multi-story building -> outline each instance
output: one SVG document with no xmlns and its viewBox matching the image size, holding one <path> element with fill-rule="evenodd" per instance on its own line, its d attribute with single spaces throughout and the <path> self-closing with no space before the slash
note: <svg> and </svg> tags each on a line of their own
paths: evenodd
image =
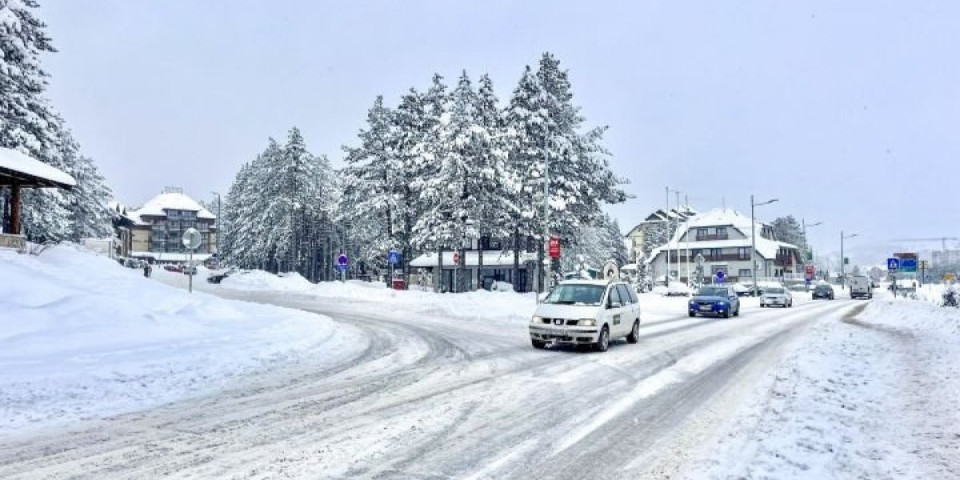
<svg viewBox="0 0 960 480">
<path fill-rule="evenodd" d="M 945 249 L 943 250 L 934 250 L 931 254 L 932 264 L 936 267 L 954 267 L 960 264 L 960 250 L 956 249 Z"/>
<path fill-rule="evenodd" d="M 415 278 L 410 279 L 410 283 L 418 283 L 445 291 L 454 291 L 458 289 L 457 284 L 462 284 L 468 292 L 480 288 L 489 289 L 493 282 L 506 282 L 514 285 L 515 291 L 526 292 L 534 290 L 537 255 L 535 251 L 537 244 L 533 238 L 526 238 L 522 243 L 522 249 L 515 258 L 513 251 L 508 249 L 509 245 L 495 238 L 483 237 L 478 240 L 472 240 L 461 260 L 462 269 L 454 261 L 455 251 L 445 250 L 441 259 L 436 252 L 429 252 L 418 256 L 410 262 Z M 514 271 L 515 260 L 518 260 L 518 269 Z M 424 276 L 418 276 L 416 272 L 422 272 Z M 457 275 L 465 275 L 461 280 Z"/>
<path fill-rule="evenodd" d="M 166 187 L 162 193 L 154 197 L 137 210 L 127 213 L 136 222 L 132 228 L 132 251 L 130 256 L 149 259 L 156 262 L 182 262 L 187 259 L 189 251 L 182 243 L 183 232 L 193 227 L 201 233 L 201 246 L 193 251 L 195 260 L 205 260 L 216 252 L 216 216 L 187 195 L 180 188 Z"/>
<path fill-rule="evenodd" d="M 716 209 L 691 218 L 683 224 L 667 244 L 654 249 L 648 262 L 655 278 L 663 278 L 667 269 L 667 256 L 669 255 L 670 277 L 682 281 L 694 280 L 698 255 L 703 257 L 703 281 L 709 282 L 719 271 L 723 271 L 726 278 L 733 282 L 751 280 L 751 252 L 753 248 L 751 219 L 735 211 L 726 209 Z M 802 279 L 803 270 L 802 255 L 798 246 L 776 240 L 771 226 L 756 221 L 756 249 L 754 258 L 757 263 L 757 279 Z"/>
<path fill-rule="evenodd" d="M 652 213 L 628 232 L 625 236 L 629 243 L 630 253 L 635 257 L 641 252 L 646 259 L 651 254 L 652 250 L 664 242 L 673 235 L 679 225 L 696 215 L 697 211 L 688 206 L 684 206 L 677 209 L 671 209 L 667 211 L 661 209 Z"/>
</svg>

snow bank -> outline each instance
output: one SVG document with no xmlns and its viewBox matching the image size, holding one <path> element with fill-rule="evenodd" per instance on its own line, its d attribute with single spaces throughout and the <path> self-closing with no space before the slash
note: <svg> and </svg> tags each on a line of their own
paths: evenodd
<svg viewBox="0 0 960 480">
<path fill-rule="evenodd" d="M 143 278 L 141 270 L 127 269 L 109 259 L 65 245 L 46 251 L 40 256 L 20 255 L 10 250 L 0 249 L 0 378 L 0 434 L 80 419 L 93 418 L 150 407 L 224 386 L 231 378 L 277 360 L 299 358 L 322 347 L 324 358 L 332 362 L 351 353 L 343 337 L 351 334 L 322 316 L 278 308 L 223 300 L 200 292 L 192 294 Z"/>
<path fill-rule="evenodd" d="M 296 272 L 278 274 L 274 274 L 260 270 L 243 270 L 235 273 L 222 281 L 232 289 L 247 290 L 295 291 L 302 291 L 310 288 L 313 284 Z"/>
<path fill-rule="evenodd" d="M 211 287 L 241 290 L 283 291 L 331 299 L 340 302 L 349 302 L 353 307 L 374 312 L 407 312 L 426 313 L 451 317 L 465 317 L 496 322 L 516 323 L 529 321 L 537 306 L 535 294 L 509 291 L 488 291 L 484 290 L 462 293 L 439 293 L 412 289 L 403 291 L 387 288 L 384 283 L 357 281 L 312 283 L 295 274 L 283 278 L 260 270 L 228 277 L 219 285 Z M 686 297 L 667 298 L 652 294 L 638 295 L 644 322 L 660 320 L 686 314 Z"/>
<path fill-rule="evenodd" d="M 886 295 L 870 303 L 857 318 L 821 322 L 751 396 L 697 461 L 692 462 L 685 478 L 956 478 L 960 468 L 960 413 L 955 404 L 960 395 L 960 376 L 955 371 L 960 358 L 960 309 L 940 308 L 925 302 L 895 300 Z"/>
</svg>

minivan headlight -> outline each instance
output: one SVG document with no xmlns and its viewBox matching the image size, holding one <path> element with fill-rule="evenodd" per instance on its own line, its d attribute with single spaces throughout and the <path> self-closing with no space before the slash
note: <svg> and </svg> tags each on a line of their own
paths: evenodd
<svg viewBox="0 0 960 480">
<path fill-rule="evenodd" d="M 578 325 L 583 326 L 596 326 L 596 319 L 592 318 L 585 318 L 579 320 Z"/>
</svg>

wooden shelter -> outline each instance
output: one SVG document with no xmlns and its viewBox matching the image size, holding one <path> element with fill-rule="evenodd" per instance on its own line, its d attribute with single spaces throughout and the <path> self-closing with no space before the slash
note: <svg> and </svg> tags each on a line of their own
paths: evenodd
<svg viewBox="0 0 960 480">
<path fill-rule="evenodd" d="M 75 179 L 62 171 L 28 156 L 16 150 L 4 148 L 0 148 L 0 188 L 7 188 L 11 189 L 10 202 L 10 231 L 0 233 L 0 246 L 22 246 L 24 240 L 20 237 L 21 229 L 21 193 L 24 188 L 60 188 L 68 190 L 73 188 L 76 184 Z"/>
</svg>

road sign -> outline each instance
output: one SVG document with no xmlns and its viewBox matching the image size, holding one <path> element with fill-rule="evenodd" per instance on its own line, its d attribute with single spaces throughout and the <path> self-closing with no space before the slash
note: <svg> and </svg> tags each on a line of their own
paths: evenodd
<svg viewBox="0 0 960 480">
<path fill-rule="evenodd" d="M 947 273 L 943 275 L 943 280 L 949 282 L 956 280 L 956 275 L 953 273 Z"/>
<path fill-rule="evenodd" d="M 903 259 L 917 259 L 918 257 L 917 253 L 907 253 L 901 252 L 899 253 L 894 253 L 894 255 L 893 256 L 898 258 L 902 260 Z"/>
<path fill-rule="evenodd" d="M 716 277 L 716 282 L 719 283 L 724 283 L 725 278 L 725 274 L 723 270 L 718 270 L 715 275 Z"/>
<path fill-rule="evenodd" d="M 812 277 L 815 273 L 815 266 L 813 265 L 806 265 L 805 268 L 805 274 Z"/>
<path fill-rule="evenodd" d="M 561 255 L 560 239 L 557 237 L 551 237 L 548 244 L 549 258 L 559 258 Z"/>
<path fill-rule="evenodd" d="M 395 250 L 390 250 L 388 253 L 388 263 L 392 265 L 396 265 L 400 263 L 401 261 L 401 255 Z"/>
<path fill-rule="evenodd" d="M 343 269 L 347 268 L 349 261 L 348 257 L 346 254 L 340 253 L 337 260 L 338 266 L 338 268 L 343 268 Z"/>
<path fill-rule="evenodd" d="M 202 238 L 200 232 L 194 228 L 189 228 L 183 233 L 182 240 L 182 244 L 187 248 L 191 250 L 195 250 L 200 246 L 202 242 Z"/>
<path fill-rule="evenodd" d="M 900 268 L 900 260 L 901 259 L 893 257 L 895 258 L 889 258 L 887 259 L 888 271 L 894 272 L 899 270 Z"/>
<path fill-rule="evenodd" d="M 459 265 L 460 263 L 460 255 L 459 251 L 455 251 L 453 255 L 453 262 L 455 265 Z"/>
<path fill-rule="evenodd" d="M 917 260 L 914 258 L 904 258 L 900 260 L 900 271 L 908 273 L 913 273 L 917 271 Z"/>
</svg>

